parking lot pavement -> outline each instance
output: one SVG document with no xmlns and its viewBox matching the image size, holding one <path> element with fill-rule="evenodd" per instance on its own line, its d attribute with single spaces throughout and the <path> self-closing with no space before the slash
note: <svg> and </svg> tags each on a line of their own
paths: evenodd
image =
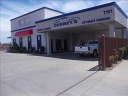
<svg viewBox="0 0 128 96">
<path fill-rule="evenodd" d="M 84 92 L 81 96 L 128 96 L 128 60 L 126 60 L 124 61 L 113 69 L 103 80 L 94 86 L 89 90 Z"/>
<path fill-rule="evenodd" d="M 97 74 L 95 74 L 82 82 L 78 85 L 68 90 L 62 94 L 58 96 L 128 96 L 128 60 L 127 62 L 126 60 L 122 62 L 112 70 L 110 71 L 99 71 L 95 73 Z"/>
<path fill-rule="evenodd" d="M 37 56 L 26 54 L 17 54 L 1 52 L 0 54 L 1 56 L 1 81 L 1 96 L 56 96 L 69 88 L 75 85 L 78 85 L 83 80 L 87 78 L 91 75 L 95 73 L 97 71 L 87 71 L 91 68 L 97 65 L 99 63 L 93 57 L 92 60 L 89 58 L 86 59 L 86 57 L 81 59 L 82 58 L 72 57 L 73 56 L 66 57 L 69 55 L 62 56 L 54 55 L 50 57 L 44 56 Z"/>
</svg>

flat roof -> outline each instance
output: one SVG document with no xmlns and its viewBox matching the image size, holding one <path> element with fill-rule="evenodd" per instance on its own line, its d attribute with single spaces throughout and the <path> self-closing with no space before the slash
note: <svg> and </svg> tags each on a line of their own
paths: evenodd
<svg viewBox="0 0 128 96">
<path fill-rule="evenodd" d="M 38 23 L 50 20 L 58 18 L 65 16 L 71 15 L 84 12 L 93 10 L 98 9 L 105 7 L 106 7 L 114 5 L 127 19 L 128 17 L 122 9 L 118 6 L 116 2 L 111 2 L 106 4 L 105 4 L 93 7 L 81 10 L 69 13 L 57 16 L 46 19 L 40 20 L 41 21 L 37 21 L 34 23 Z"/>
<path fill-rule="evenodd" d="M 60 13 L 64 14 L 65 13 L 54 9 L 52 9 L 47 7 L 43 7 L 35 10 L 22 15 L 15 18 L 11 19 L 11 21 L 24 16 L 34 12 L 38 11 L 42 9 L 46 9 L 54 11 Z"/>
</svg>

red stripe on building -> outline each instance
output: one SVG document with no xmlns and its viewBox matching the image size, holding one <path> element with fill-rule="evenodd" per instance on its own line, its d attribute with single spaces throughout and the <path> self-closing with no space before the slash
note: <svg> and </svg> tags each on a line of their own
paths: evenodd
<svg viewBox="0 0 128 96">
<path fill-rule="evenodd" d="M 15 33 L 15 36 L 21 36 L 32 35 L 33 33 L 32 28 L 31 30 L 27 30 L 18 32 Z"/>
</svg>

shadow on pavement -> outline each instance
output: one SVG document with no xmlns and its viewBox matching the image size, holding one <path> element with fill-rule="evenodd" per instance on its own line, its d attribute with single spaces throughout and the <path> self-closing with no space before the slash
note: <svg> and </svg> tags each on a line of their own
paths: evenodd
<svg viewBox="0 0 128 96">
<path fill-rule="evenodd" d="M 89 71 L 98 71 L 99 70 L 99 66 L 97 65 L 88 70 Z"/>
<path fill-rule="evenodd" d="M 84 56 L 81 57 L 77 54 L 66 52 L 62 53 L 55 53 L 49 56 L 48 56 L 45 54 L 30 54 L 28 55 L 37 56 L 43 56 L 53 58 L 58 58 L 63 59 L 74 60 L 87 61 L 98 61 L 98 57 L 94 57 L 90 55 Z"/>
</svg>

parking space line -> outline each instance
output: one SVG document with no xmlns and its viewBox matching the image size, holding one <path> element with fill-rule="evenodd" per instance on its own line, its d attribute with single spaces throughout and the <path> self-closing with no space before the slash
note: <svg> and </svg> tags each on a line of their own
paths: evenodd
<svg viewBox="0 0 128 96">
<path fill-rule="evenodd" d="M 83 79 L 70 87 L 64 90 L 56 95 L 54 96 L 59 96 L 66 92 L 77 85 L 81 83 L 90 77 L 97 73 L 99 71 L 95 71 L 95 72 Z"/>
<path fill-rule="evenodd" d="M 32 96 L 27 93 L 22 91 L 23 90 L 18 89 L 12 85 L 9 84 L 3 81 L 0 81 L 2 83 L 7 84 L 5 85 L 9 86 L 14 89 L 17 90 L 22 93 L 26 95 L 27 96 Z"/>
</svg>

